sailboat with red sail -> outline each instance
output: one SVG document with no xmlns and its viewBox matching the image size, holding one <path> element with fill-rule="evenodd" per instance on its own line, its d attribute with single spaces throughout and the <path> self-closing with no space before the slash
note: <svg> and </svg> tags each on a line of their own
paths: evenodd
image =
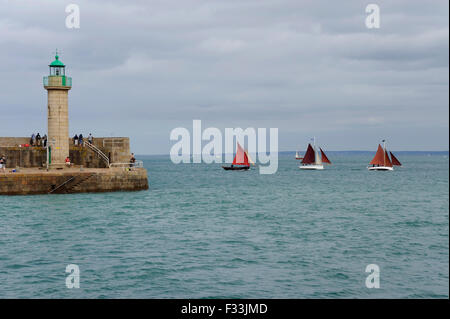
<svg viewBox="0 0 450 319">
<path fill-rule="evenodd" d="M 239 143 L 237 143 L 237 149 L 236 154 L 232 163 L 231 166 L 221 166 L 226 170 L 249 170 L 250 168 L 250 163 L 254 164 L 251 160 L 248 154 L 248 152 L 243 149 Z"/>
<path fill-rule="evenodd" d="M 323 164 L 331 164 L 331 162 L 326 155 L 322 148 L 317 149 L 316 145 L 315 144 L 315 137 L 313 145 L 309 144 L 306 152 L 301 162 L 301 166 L 299 166 L 300 169 L 309 170 L 321 170 L 325 169 Z"/>
<path fill-rule="evenodd" d="M 386 144 L 385 140 L 383 140 L 384 146 L 383 144 L 383 148 L 379 143 L 377 151 L 374 157 L 370 163 L 369 162 L 368 170 L 373 171 L 392 171 L 394 170 L 393 166 L 400 166 L 402 165 L 399 160 L 395 157 L 393 153 L 391 152 L 388 153 L 386 149 Z M 389 156 L 390 153 L 390 158 Z"/>
</svg>

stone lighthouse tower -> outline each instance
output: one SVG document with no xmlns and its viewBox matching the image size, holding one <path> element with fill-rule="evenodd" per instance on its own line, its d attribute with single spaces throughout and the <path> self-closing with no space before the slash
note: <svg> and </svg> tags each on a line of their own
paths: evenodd
<svg viewBox="0 0 450 319">
<path fill-rule="evenodd" d="M 56 51 L 55 59 L 49 66 L 49 76 L 45 76 L 43 79 L 44 88 L 48 91 L 48 133 L 49 157 L 49 163 L 51 167 L 63 167 L 66 159 L 69 155 L 69 134 L 68 111 L 68 92 L 71 88 L 72 84 L 72 79 L 65 74 L 65 66 L 59 59 L 58 53 Z"/>
</svg>

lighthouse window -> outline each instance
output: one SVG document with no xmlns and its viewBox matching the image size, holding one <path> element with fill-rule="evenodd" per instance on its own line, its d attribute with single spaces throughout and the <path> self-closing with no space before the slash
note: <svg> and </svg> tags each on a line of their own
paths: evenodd
<svg viewBox="0 0 450 319">
<path fill-rule="evenodd" d="M 58 76 L 65 75 L 65 71 L 63 67 L 54 67 L 50 69 L 50 75 Z"/>
</svg>

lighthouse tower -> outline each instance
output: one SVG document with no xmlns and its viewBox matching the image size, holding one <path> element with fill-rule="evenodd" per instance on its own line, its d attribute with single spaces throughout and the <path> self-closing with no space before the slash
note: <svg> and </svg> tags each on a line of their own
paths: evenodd
<svg viewBox="0 0 450 319">
<path fill-rule="evenodd" d="M 59 59 L 58 53 L 56 51 L 55 59 L 49 66 L 49 76 L 45 76 L 43 79 L 44 88 L 48 91 L 48 127 L 49 163 L 50 167 L 63 167 L 65 163 L 65 159 L 69 156 L 69 134 L 68 111 L 68 92 L 71 88 L 72 84 L 72 79 L 65 74 L 65 66 Z"/>
</svg>

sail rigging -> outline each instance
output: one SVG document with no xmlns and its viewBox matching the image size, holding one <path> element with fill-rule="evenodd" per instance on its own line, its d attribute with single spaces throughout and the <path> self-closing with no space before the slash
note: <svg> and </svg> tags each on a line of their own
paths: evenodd
<svg viewBox="0 0 450 319">
<path fill-rule="evenodd" d="M 322 149 L 320 148 L 322 162 L 327 164 L 331 164 L 331 162 L 326 155 Z"/>
<path fill-rule="evenodd" d="M 247 151 L 245 151 L 246 156 L 247 154 L 248 161 L 249 163 L 255 166 L 255 162 L 253 161 L 251 157 Z"/>
<path fill-rule="evenodd" d="M 312 144 L 308 144 L 308 147 L 304 157 L 302 161 L 302 164 L 314 164 L 316 159 L 315 158 L 315 151 L 311 145 Z"/>
<path fill-rule="evenodd" d="M 384 162 L 384 166 L 389 167 L 393 167 L 393 165 L 389 157 L 388 153 L 384 150 L 384 158 L 385 158 Z"/>
<path fill-rule="evenodd" d="M 396 166 L 402 166 L 402 165 L 398 159 L 396 158 L 392 152 L 389 152 L 392 160 L 392 164 Z"/>
<path fill-rule="evenodd" d="M 315 159 L 315 164 L 320 165 L 322 165 L 322 159 L 318 152 L 316 147 L 314 147 L 315 149 L 315 155 L 316 161 Z"/>
<path fill-rule="evenodd" d="M 320 152 L 322 155 L 322 162 L 327 164 L 331 164 L 331 162 L 325 154 L 325 152 L 321 149 L 323 148 L 320 148 Z"/>
<path fill-rule="evenodd" d="M 237 150 L 232 164 L 235 165 L 241 165 L 250 166 L 248 157 L 247 152 L 246 153 L 242 147 L 241 147 L 239 143 L 237 143 Z"/>
<path fill-rule="evenodd" d="M 377 151 L 374 157 L 370 163 L 368 164 L 373 165 L 384 165 L 385 163 L 385 157 L 384 153 L 385 153 L 383 148 L 382 148 L 380 144 L 379 143 Z"/>
</svg>

